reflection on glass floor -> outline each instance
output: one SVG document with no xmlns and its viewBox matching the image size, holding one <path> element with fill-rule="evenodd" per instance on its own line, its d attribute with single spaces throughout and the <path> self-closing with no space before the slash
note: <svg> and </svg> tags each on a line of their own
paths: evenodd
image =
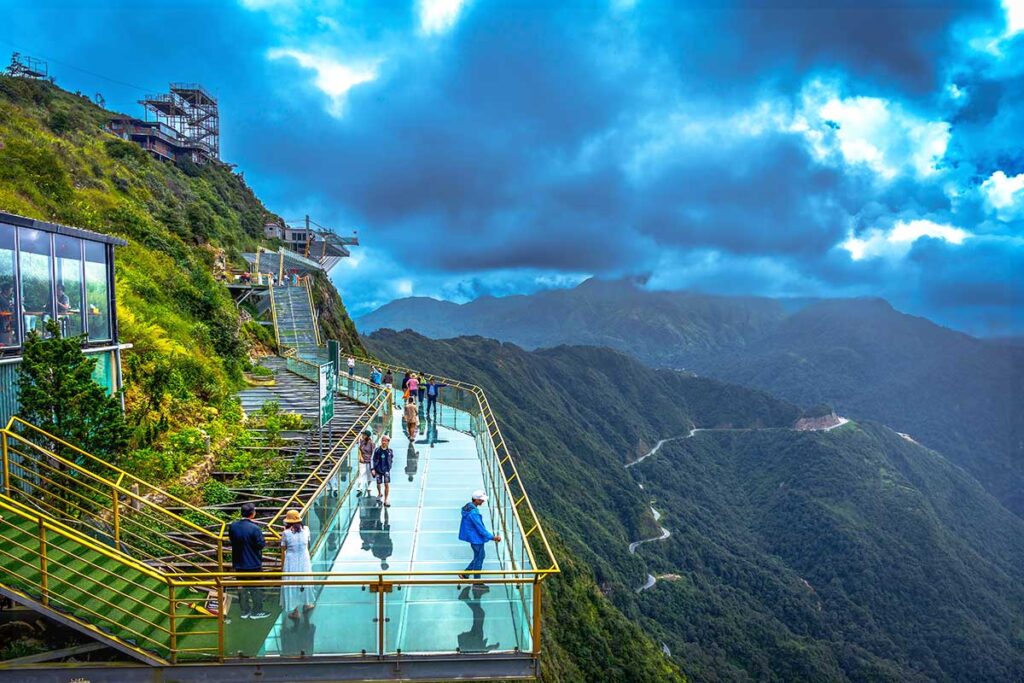
<svg viewBox="0 0 1024 683">
<path fill-rule="evenodd" d="M 440 422 L 458 427 L 441 426 L 433 417 L 422 416 L 420 432 L 412 444 L 402 429 L 401 412 L 396 410 L 392 428 L 394 459 L 389 509 L 376 500 L 374 483 L 369 499 L 356 497 L 354 488 L 338 502 L 338 513 L 326 531 L 313 559 L 313 571 L 352 573 L 463 570 L 471 557 L 469 545 L 457 539 L 462 508 L 474 490 L 485 486 L 468 414 L 443 405 Z M 523 606 L 532 604 L 531 586 L 496 585 L 477 588 L 467 585 L 396 585 L 394 591 L 385 595 L 386 622 L 383 649 L 384 653 L 480 652 L 530 650 L 530 625 Z M 374 653 L 378 652 L 377 595 L 361 586 L 325 586 L 318 594 L 314 611 L 297 621 L 280 614 L 263 645 L 260 655 Z M 484 570 L 511 568 L 503 544 L 488 544 Z M 484 519 L 493 531 L 495 521 L 484 507 Z M 396 583 L 407 577 L 395 576 Z"/>
</svg>

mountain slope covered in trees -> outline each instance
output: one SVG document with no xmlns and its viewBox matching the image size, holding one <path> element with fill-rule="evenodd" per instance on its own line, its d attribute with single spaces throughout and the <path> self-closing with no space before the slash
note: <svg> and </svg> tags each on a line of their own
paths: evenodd
<svg viewBox="0 0 1024 683">
<path fill-rule="evenodd" d="M 356 321 L 363 333 L 381 326 L 414 330 L 438 338 L 473 333 L 534 348 L 579 343 L 607 346 L 627 353 L 654 367 L 679 368 L 761 389 L 806 407 L 827 403 L 846 416 L 880 421 L 943 453 L 968 470 L 1014 512 L 1024 514 L 1024 362 L 1024 346 L 980 340 L 897 311 L 881 299 L 791 300 L 715 297 L 683 292 L 650 292 L 627 280 L 607 282 L 590 280 L 573 289 L 502 298 L 485 297 L 463 305 L 418 298 L 395 301 Z"/>
<path fill-rule="evenodd" d="M 365 340 L 368 349 L 383 358 L 472 381 L 484 386 L 505 433 L 518 452 L 518 465 L 540 515 L 572 555 L 585 563 L 569 585 L 585 588 L 589 571 L 596 586 L 625 614 L 671 650 L 673 660 L 694 680 L 725 681 L 965 680 L 1016 680 L 1024 669 L 1023 522 L 1000 506 L 976 481 L 941 457 L 876 424 L 851 424 L 829 432 L 805 433 L 789 430 L 799 410 L 759 392 L 644 366 L 608 349 L 563 347 L 531 352 L 480 337 L 432 341 L 410 332 L 379 331 Z M 578 618 L 558 579 L 546 607 L 551 619 Z M 719 428 L 665 443 L 656 455 L 628 470 L 623 467 L 662 438 L 686 435 L 692 426 Z M 628 553 L 629 542 L 660 535 L 648 506 L 652 501 L 672 535 Z M 636 593 L 648 572 L 661 577 L 650 590 Z"/>
</svg>

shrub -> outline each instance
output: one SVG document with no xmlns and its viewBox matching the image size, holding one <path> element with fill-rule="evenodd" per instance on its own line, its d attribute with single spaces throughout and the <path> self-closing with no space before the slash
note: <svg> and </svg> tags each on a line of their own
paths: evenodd
<svg viewBox="0 0 1024 683">
<path fill-rule="evenodd" d="M 226 485 L 219 481 L 215 480 L 209 480 L 205 485 L 203 491 L 203 499 L 206 505 L 221 505 L 233 502 L 237 496 Z"/>
</svg>

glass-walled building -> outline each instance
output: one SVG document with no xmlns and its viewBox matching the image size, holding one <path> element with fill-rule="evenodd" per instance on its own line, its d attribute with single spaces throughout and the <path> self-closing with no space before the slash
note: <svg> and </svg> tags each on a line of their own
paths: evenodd
<svg viewBox="0 0 1024 683">
<path fill-rule="evenodd" d="M 48 223 L 0 212 L 0 418 L 4 423 L 18 408 L 16 385 L 17 369 L 25 339 L 32 333 L 47 335 L 47 322 L 56 321 L 63 336 L 82 336 L 84 353 L 96 358 L 97 362 L 94 378 L 112 393 L 120 388 L 120 346 L 118 342 L 114 290 L 114 247 L 125 245 L 123 240 L 90 231 Z"/>
</svg>

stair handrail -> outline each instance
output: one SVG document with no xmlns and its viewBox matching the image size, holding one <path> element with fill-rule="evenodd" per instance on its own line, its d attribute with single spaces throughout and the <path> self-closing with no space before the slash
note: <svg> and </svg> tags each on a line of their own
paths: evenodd
<svg viewBox="0 0 1024 683">
<path fill-rule="evenodd" d="M 320 332 L 318 316 L 313 299 L 311 284 L 312 275 L 308 275 L 303 278 L 303 282 L 308 302 L 309 303 L 315 338 L 318 347 L 324 346 Z"/>
<path fill-rule="evenodd" d="M 11 440 L 24 445 L 93 484 L 111 492 L 111 503 L 109 513 L 117 531 L 116 525 L 121 516 L 121 508 L 127 505 L 137 510 L 145 508 L 170 519 L 192 532 L 207 538 L 215 549 L 218 569 L 224 567 L 224 542 L 227 524 L 220 518 L 175 496 L 164 490 L 143 480 L 113 464 L 89 453 L 47 432 L 17 416 L 12 416 L 5 427 L 0 430 L 0 448 L 2 452 L 2 470 L 4 493 L 9 496 L 12 488 L 12 465 L 18 468 L 18 463 L 12 463 L 10 458 Z M 18 427 L 45 440 L 71 450 L 82 463 L 72 461 L 35 442 L 17 431 Z M 149 496 L 169 502 L 210 523 L 208 528 L 169 510 Z M 83 463 L 90 463 L 110 470 L 118 476 L 115 481 L 90 469 Z M 81 507 L 76 505 L 80 511 L 85 512 Z"/>
</svg>

